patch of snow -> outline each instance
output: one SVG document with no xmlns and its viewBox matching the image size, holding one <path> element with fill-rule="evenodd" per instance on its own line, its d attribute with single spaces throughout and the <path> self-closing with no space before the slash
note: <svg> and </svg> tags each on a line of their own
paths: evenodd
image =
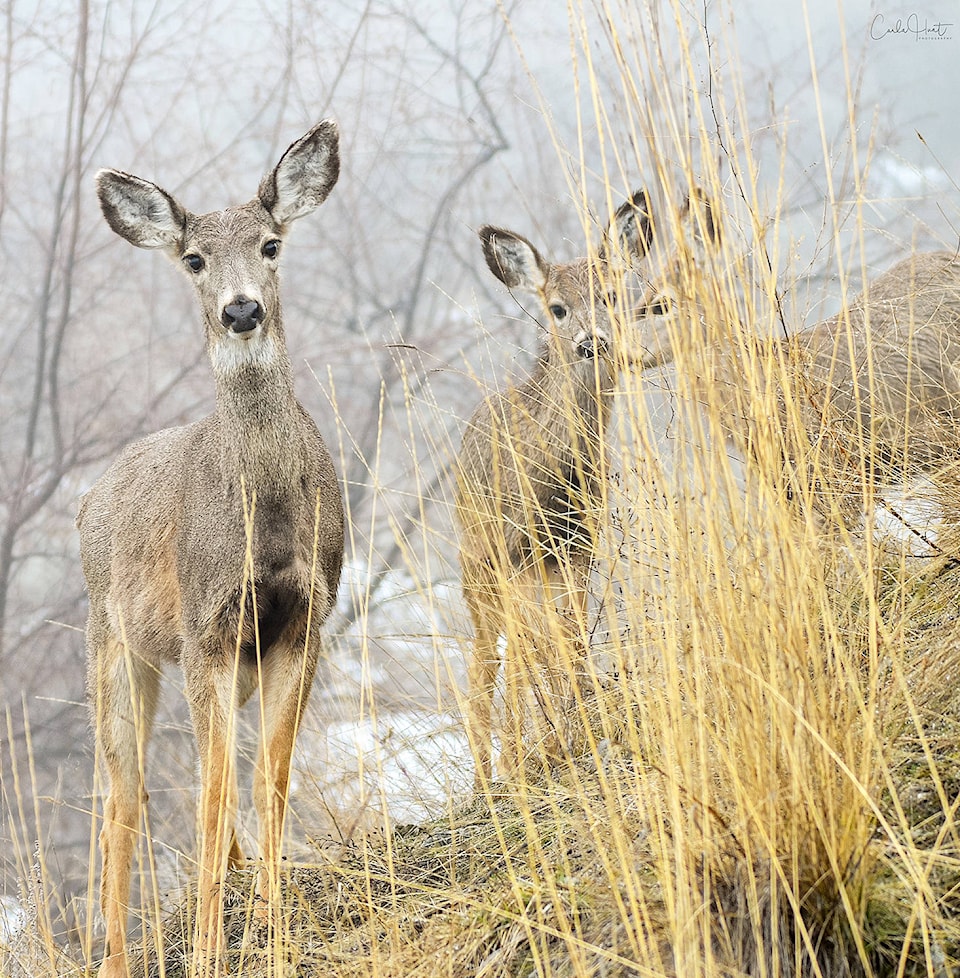
<svg viewBox="0 0 960 978">
<path fill-rule="evenodd" d="M 0 944 L 11 944 L 23 931 L 27 925 L 27 913 L 16 898 L 6 895 L 0 895 Z"/>
<path fill-rule="evenodd" d="M 383 810 L 393 822 L 416 822 L 437 816 L 448 809 L 450 798 L 470 794 L 474 774 L 472 757 L 466 734 L 459 720 L 452 715 L 409 710 L 359 720 L 336 723 L 327 728 L 325 765 L 328 769 L 342 772 L 341 790 L 351 795 L 359 795 L 363 805 Z"/>
<path fill-rule="evenodd" d="M 938 527 L 944 515 L 937 501 L 937 490 L 933 483 L 926 479 L 919 479 L 908 487 L 884 489 L 882 504 L 878 501 L 873 518 L 874 540 L 888 546 L 892 543 L 907 556 L 915 557 L 928 556 L 935 551 Z"/>
<path fill-rule="evenodd" d="M 880 152 L 874 157 L 868 180 L 872 193 L 880 198 L 923 197 L 935 192 L 950 187 L 947 176 L 940 167 L 916 165 L 886 152 Z"/>
</svg>

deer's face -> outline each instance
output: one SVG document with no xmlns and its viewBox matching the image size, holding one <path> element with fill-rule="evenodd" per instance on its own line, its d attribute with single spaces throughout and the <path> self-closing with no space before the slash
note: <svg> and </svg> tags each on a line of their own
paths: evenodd
<svg viewBox="0 0 960 978">
<path fill-rule="evenodd" d="M 633 311 L 637 318 L 635 324 L 643 367 L 649 367 L 669 363 L 675 359 L 678 345 L 688 338 L 691 327 L 698 322 L 703 323 L 709 306 L 722 309 L 722 304 L 708 302 L 714 296 L 708 271 L 722 244 L 717 217 L 709 200 L 701 190 L 695 189 L 688 198 L 679 214 L 678 231 L 672 250 L 661 256 L 656 248 L 643 295 Z"/>
<path fill-rule="evenodd" d="M 542 323 L 548 328 L 553 343 L 563 358 L 569 362 L 599 359 L 607 363 L 612 362 L 616 341 L 622 325 L 617 312 L 622 283 L 614 281 L 602 263 L 593 264 L 585 258 L 561 264 L 545 264 L 543 284 L 537 290 L 543 313 Z"/>
<path fill-rule="evenodd" d="M 225 349 L 239 352 L 226 354 L 229 362 L 242 362 L 245 352 L 265 349 L 262 341 L 282 332 L 278 282 L 278 266 L 284 234 L 292 222 L 316 209 L 326 198 L 339 176 L 338 128 L 334 122 L 325 119 L 289 147 L 275 168 L 262 178 L 256 197 L 249 203 L 198 216 L 186 210 L 174 197 L 157 185 L 121 171 L 105 169 L 97 174 L 97 189 L 105 219 L 115 232 L 137 247 L 163 249 L 192 278 L 203 312 L 208 339 L 219 356 Z"/>
<path fill-rule="evenodd" d="M 638 364 L 644 369 L 664 365 L 673 361 L 676 355 L 674 339 L 687 324 L 679 321 L 678 312 L 682 310 L 689 317 L 692 299 L 684 300 L 684 286 L 680 262 L 672 255 L 670 261 L 659 269 L 654 270 L 644 287 L 640 298 L 633 308 L 635 319 L 633 325 Z"/>
<path fill-rule="evenodd" d="M 548 330 L 551 344 L 566 363 L 602 360 L 608 367 L 618 360 L 630 361 L 631 357 L 620 340 L 629 306 L 624 273 L 636 258 L 644 255 L 652 237 L 648 197 L 641 190 L 618 208 L 599 254 L 594 258 L 581 258 L 565 263 L 548 263 L 526 238 L 514 232 L 486 225 L 479 232 L 486 262 L 492 273 L 512 291 L 517 290 L 537 296 L 542 308 L 542 323 Z"/>
<path fill-rule="evenodd" d="M 283 243 L 282 229 L 272 220 L 258 200 L 242 206 L 199 216 L 188 215 L 178 257 L 183 268 L 194 283 L 209 338 L 213 341 L 223 338 L 230 342 L 248 342 L 279 328 L 281 322 L 278 267 Z"/>
</svg>

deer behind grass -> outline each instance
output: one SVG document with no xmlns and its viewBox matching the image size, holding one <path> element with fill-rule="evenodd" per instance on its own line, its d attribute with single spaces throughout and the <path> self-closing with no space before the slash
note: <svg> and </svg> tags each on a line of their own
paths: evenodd
<svg viewBox="0 0 960 978">
<path fill-rule="evenodd" d="M 197 291 L 216 388 L 216 412 L 193 424 L 158 432 L 128 447 L 83 498 L 77 520 L 90 605 L 87 635 L 90 692 L 95 702 L 98 751 L 110 778 L 100 842 L 102 857 L 101 906 L 106 925 L 106 952 L 100 975 L 126 975 L 125 927 L 133 851 L 143 801 L 142 762 L 156 708 L 163 665 L 177 662 L 183 670 L 201 769 L 198 926 L 198 953 L 206 958 L 222 925 L 216 892 L 227 867 L 243 860 L 234 827 L 237 799 L 230 715 L 258 689 L 261 695 L 262 732 L 254 782 L 263 896 L 279 858 L 292 750 L 320 654 L 320 628 L 336 597 L 344 546 L 342 500 L 333 464 L 314 422 L 295 397 L 280 305 L 278 263 L 288 226 L 323 203 L 340 172 L 336 124 L 325 120 L 292 145 L 249 203 L 206 214 L 191 214 L 159 186 L 116 170 L 101 170 L 96 179 L 101 208 L 111 229 L 136 246 L 162 249 L 187 272 Z"/>
<path fill-rule="evenodd" d="M 514 770 L 521 760 L 525 688 L 535 667 L 544 669 L 550 693 L 543 711 L 555 732 L 562 721 L 571 663 L 563 657 L 583 653 L 588 582 L 604 497 L 602 443 L 618 368 L 630 359 L 620 342 L 620 325 L 615 309 L 618 296 L 617 263 L 645 253 L 651 234 L 645 193 L 638 192 L 618 209 L 599 255 L 558 264 L 546 261 L 528 240 L 513 232 L 485 225 L 479 232 L 488 268 L 508 289 L 536 295 L 541 305 L 543 333 L 537 365 L 528 381 L 487 398 L 468 422 L 459 455 L 456 512 L 459 528 L 462 587 L 476 633 L 469 668 L 468 726 L 477 762 L 476 788 L 490 781 L 492 742 L 491 716 L 496 676 L 500 665 L 499 638 L 506 634 L 505 673 L 506 724 L 502 754 L 505 769 Z"/>
<path fill-rule="evenodd" d="M 888 510 L 887 526 L 925 551 L 936 548 L 929 533 L 905 517 L 902 500 L 928 496 L 960 461 L 960 255 L 947 252 L 914 253 L 875 279 L 836 316 L 782 339 L 761 340 L 732 313 L 729 281 L 725 282 L 719 214 L 701 190 L 693 191 L 682 210 L 677 245 L 655 275 L 640 307 L 639 329 L 646 367 L 673 361 L 687 374 L 695 395 L 718 404 L 727 438 L 745 458 L 756 452 L 758 424 L 765 424 L 758 396 L 773 394 L 770 408 L 788 495 L 808 500 L 819 516 L 856 528 L 874 502 Z M 700 330 L 705 359 L 687 361 L 693 354 L 691 328 Z"/>
</svg>

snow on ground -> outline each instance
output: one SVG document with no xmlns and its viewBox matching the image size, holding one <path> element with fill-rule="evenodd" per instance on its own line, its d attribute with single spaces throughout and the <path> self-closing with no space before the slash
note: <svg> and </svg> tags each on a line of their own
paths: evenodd
<svg viewBox="0 0 960 978">
<path fill-rule="evenodd" d="M 941 167 L 933 165 L 918 165 L 899 157 L 891 152 L 881 150 L 873 157 L 869 174 L 869 184 L 871 193 L 882 199 L 909 197 L 918 198 L 930 196 L 949 189 L 951 180 Z"/>
<path fill-rule="evenodd" d="M 405 711 L 384 716 L 334 724 L 327 730 L 327 754 L 329 761 L 344 770 L 355 783 L 357 791 L 369 797 L 360 799 L 361 805 L 379 802 L 394 822 L 416 822 L 438 815 L 447 809 L 450 798 L 469 794 L 473 779 L 473 763 L 465 731 L 458 719 L 450 715 Z"/>
<path fill-rule="evenodd" d="M 24 909 L 16 898 L 6 895 L 0 895 L 0 945 L 11 944 L 25 928 L 27 924 L 27 916 Z"/>
<path fill-rule="evenodd" d="M 371 825 L 414 823 L 437 817 L 454 804 L 469 797 L 473 780 L 473 762 L 464 726 L 457 715 L 411 709 L 331 723 L 317 745 L 299 745 L 309 753 L 311 778 L 298 773 L 292 786 L 300 803 L 308 793 L 319 792 L 322 807 L 342 829 L 360 823 Z"/>
<path fill-rule="evenodd" d="M 938 530 L 944 514 L 940 505 L 937 487 L 927 478 L 917 478 L 909 485 L 884 489 L 882 501 L 877 506 L 873 516 L 873 530 L 875 542 L 882 547 L 892 545 L 895 551 L 911 557 L 925 557 L 935 553 Z"/>
</svg>

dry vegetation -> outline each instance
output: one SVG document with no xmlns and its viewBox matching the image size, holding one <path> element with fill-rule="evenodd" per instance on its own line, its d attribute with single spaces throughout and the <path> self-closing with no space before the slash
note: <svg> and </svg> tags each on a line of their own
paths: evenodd
<svg viewBox="0 0 960 978">
<path fill-rule="evenodd" d="M 551 776 L 510 785 L 430 823 L 365 834 L 350 842 L 313 841 L 313 864 L 304 859 L 283 875 L 284 933 L 271 935 L 249 919 L 255 872 L 234 875 L 228 899 L 229 973 L 264 975 L 296 974 L 607 975 L 949 975 L 960 959 L 960 924 L 956 918 L 960 867 L 955 809 L 960 785 L 960 709 L 955 584 L 951 575 L 900 580 L 887 569 L 873 589 L 842 574 L 801 573 L 794 531 L 786 554 L 728 561 L 708 576 L 702 543 L 697 543 L 697 571 L 682 588 L 687 615 L 664 618 L 626 602 L 623 612 L 649 642 L 626 641 L 613 654 L 622 671 L 602 673 L 581 708 L 593 738 L 587 750 Z M 182 975 L 192 902 L 189 898 L 151 934 L 134 974 Z M 12 974 L 80 973 L 66 957 L 34 936 L 16 942 L 6 963 Z M 705 521 L 688 529 L 687 539 L 701 541 L 710 533 Z M 685 561 L 678 556 L 671 570 L 680 577 Z"/>
<path fill-rule="evenodd" d="M 283 876 L 283 928 L 269 933 L 251 919 L 253 871 L 232 875 L 227 899 L 228 955 L 222 973 L 253 975 L 425 976 L 705 976 L 947 976 L 960 971 L 960 609 L 949 527 L 935 549 L 919 557 L 836 519 L 846 503 L 820 484 L 815 504 L 784 484 L 766 363 L 743 377 L 755 419 L 754 464 L 741 470 L 723 451 L 725 391 L 718 389 L 696 404 L 689 379 L 706 368 L 709 337 L 681 340 L 669 453 L 649 409 L 650 376 L 624 372 L 609 440 L 610 492 L 593 584 L 596 627 L 587 677 L 577 703 L 583 742 L 548 774 L 531 762 L 529 776 L 473 799 L 452 798 L 445 815 L 429 822 L 309 841 Z M 728 268 L 715 297 L 728 342 L 743 342 L 737 322 L 772 336 L 801 315 L 782 300 L 792 270 L 778 249 L 789 236 L 783 186 L 761 188 L 751 145 L 736 135 L 747 114 L 741 81 L 718 73 L 705 97 L 678 98 L 684 87 L 660 81 L 658 42 L 626 13 L 584 41 L 579 95 L 598 117 L 608 199 L 596 201 L 601 214 L 645 175 L 668 215 L 694 183 L 705 186 L 726 211 Z M 13 975 L 78 975 L 97 957 L 92 915 L 68 950 L 56 943 L 37 880 L 26 880 L 23 897 L 32 921 L 0 957 L 0 970 Z M 144 943 L 133 972 L 180 978 L 192 903 L 162 894 L 145 865 Z M 833 257 L 831 292 L 839 296 L 870 262 L 859 161 L 843 198 L 827 198 L 826 249 Z M 449 549 L 446 531 L 425 526 L 425 545 L 399 533 L 396 542 L 424 604 L 432 606 L 436 554 Z M 415 389 L 405 404 L 414 434 L 446 458 L 451 446 L 426 426 L 447 408 Z M 595 43 L 621 81 L 617 96 L 607 97 L 588 57 Z M 30 784 L 18 783 L 18 797 L 3 800 L 30 821 Z M 947 473 L 939 484 L 948 512 L 960 496 Z M 815 465 L 817 448 L 799 430 L 790 434 Z M 583 206 L 584 235 L 597 244 L 590 211 Z M 687 92 L 702 91 L 688 57 Z M 615 144 L 610 132 L 633 133 L 634 139 Z M 574 34 L 587 30 L 573 10 Z"/>
</svg>

